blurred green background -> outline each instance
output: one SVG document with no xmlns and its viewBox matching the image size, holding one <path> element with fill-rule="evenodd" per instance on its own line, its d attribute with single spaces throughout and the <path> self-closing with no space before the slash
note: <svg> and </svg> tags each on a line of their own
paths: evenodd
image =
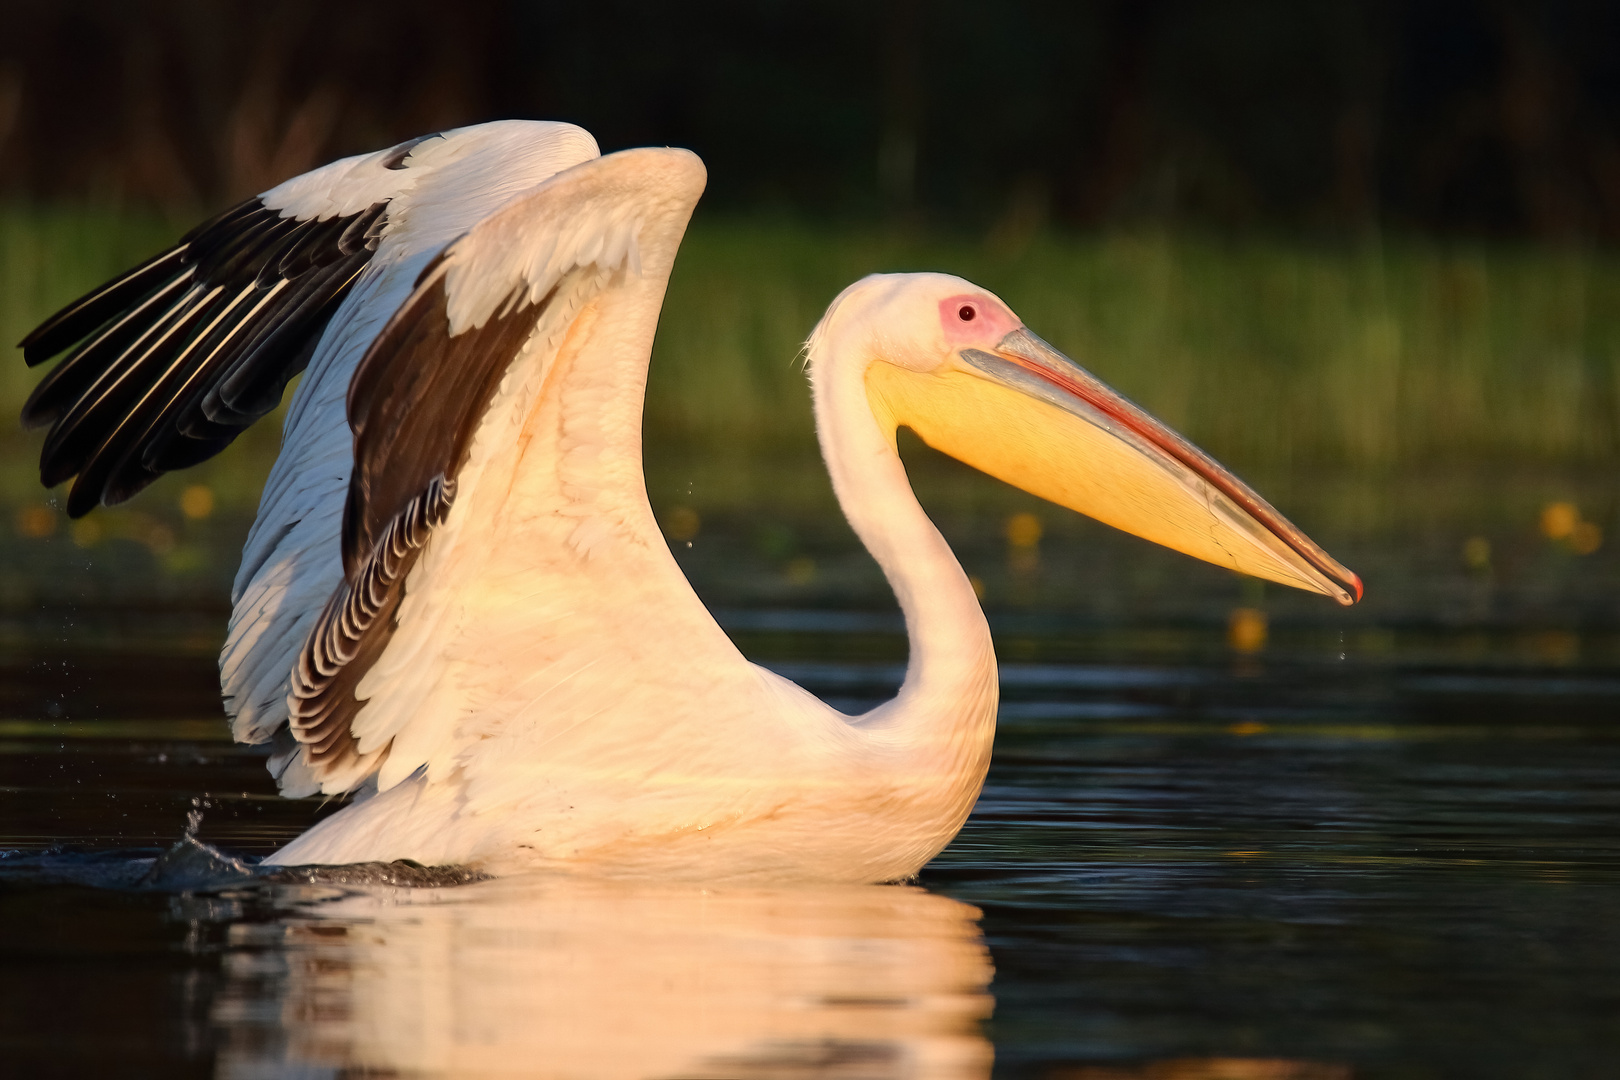
<svg viewBox="0 0 1620 1080">
<path fill-rule="evenodd" d="M 1349 612 L 1156 551 L 964 469 L 909 439 L 905 448 L 919 492 L 979 580 L 992 611 L 1069 613 L 1111 626 L 1223 625 L 1233 607 L 1256 607 L 1303 626 L 1532 633 L 1531 653 L 1569 663 L 1605 648 L 1620 584 L 1609 538 L 1615 525 L 1614 406 L 1620 372 L 1620 262 L 1605 252 L 1414 240 L 1326 248 L 1287 241 L 1126 230 L 1089 238 L 1040 232 L 1016 244 L 770 222 L 716 215 L 694 224 L 671 285 L 652 365 L 646 427 L 649 491 L 680 556 L 711 604 L 885 610 L 893 604 L 838 513 L 816 447 L 799 347 L 826 303 L 843 284 L 870 270 L 931 267 L 962 274 L 998 291 L 1043 335 L 1231 465 L 1368 580 L 1367 605 Z M 11 611 L 60 605 L 213 608 L 224 604 L 239 545 L 279 440 L 274 417 L 209 464 L 165 479 L 129 504 L 69 524 L 34 473 L 39 434 L 10 429 L 0 477 L 8 524 L 0 594 Z M 0 218 L 0 329 L 15 339 L 58 304 L 173 238 L 177 223 L 137 212 L 11 210 Z M 37 374 L 14 363 L 0 385 L 13 416 Z M 1034 541 L 1013 522 L 1022 514 L 1039 522 Z"/>
<path fill-rule="evenodd" d="M 1601 3 L 1384 3 L 802 4 L 599 5 L 587 13 L 540 3 L 198 5 L 180 3 L 4 5 L 13 33 L 0 43 L 0 332 L 14 341 L 58 305 L 167 244 L 212 208 L 323 161 L 432 129 L 504 115 L 556 116 L 590 126 L 605 149 L 648 142 L 690 145 L 706 157 L 713 182 L 677 263 L 655 351 L 646 421 L 649 493 L 677 553 L 704 597 L 724 614 L 781 608 L 889 613 L 893 600 L 838 515 L 817 454 L 798 350 L 825 305 L 846 283 L 873 271 L 937 268 L 996 290 L 1038 332 L 1230 465 L 1367 581 L 1368 602 L 1350 612 L 1157 551 L 975 475 L 910 440 L 904 447 L 920 494 L 975 577 L 1004 636 L 1040 617 L 1129 647 L 1391 652 L 1409 648 L 1554 666 L 1610 662 L 1618 653 L 1620 382 L 1620 69 L 1598 44 L 1620 21 Z M 200 649 L 214 642 L 240 543 L 277 444 L 277 423 L 266 422 L 213 462 L 160 483 L 127 506 L 69 524 L 34 478 L 39 433 L 0 430 L 0 604 L 10 635 L 120 635 L 170 617 Z M 13 417 L 35 379 L 18 358 L 0 369 L 0 410 Z"/>
</svg>

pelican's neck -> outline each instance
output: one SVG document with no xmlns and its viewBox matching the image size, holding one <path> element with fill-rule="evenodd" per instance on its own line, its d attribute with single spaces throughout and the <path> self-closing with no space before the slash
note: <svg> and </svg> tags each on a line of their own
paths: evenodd
<svg viewBox="0 0 1620 1080">
<path fill-rule="evenodd" d="M 810 360 L 818 435 L 837 498 L 852 527 L 883 570 L 900 603 L 909 637 L 910 652 L 904 685 L 896 699 L 879 710 L 885 720 L 901 727 L 993 720 L 997 682 L 995 660 L 988 625 L 968 577 L 944 539 L 917 501 L 895 446 L 893 423 L 879 423 L 868 397 L 864 364 L 838 354 L 824 339 L 812 346 Z"/>
</svg>

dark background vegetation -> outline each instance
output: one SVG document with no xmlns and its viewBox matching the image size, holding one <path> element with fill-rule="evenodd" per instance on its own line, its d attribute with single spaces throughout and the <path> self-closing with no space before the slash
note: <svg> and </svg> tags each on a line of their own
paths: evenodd
<svg viewBox="0 0 1620 1080">
<path fill-rule="evenodd" d="M 649 493 L 663 520 L 703 523 L 683 564 L 710 603 L 887 607 L 889 593 L 839 516 L 819 458 L 799 355 L 804 337 L 841 287 L 874 270 L 955 272 L 1005 296 L 1030 326 L 1238 471 L 1370 583 L 1369 600 L 1349 617 L 1374 625 L 1615 627 L 1620 604 L 1620 73 L 1620 0 L 1092 0 L 923 1 L 291 0 L 0 0 L 0 337 L 14 342 L 58 306 L 168 244 L 206 212 L 327 161 L 455 125 L 508 116 L 568 119 L 590 128 L 605 149 L 668 143 L 696 149 L 710 166 L 710 188 L 682 250 L 661 319 L 645 414 Z M 280 434 L 269 421 L 212 462 L 170 477 L 131 504 L 69 524 L 37 482 L 38 435 L 0 426 L 0 610 L 51 597 L 223 596 Z M 1093 526 L 908 445 L 912 479 L 994 608 L 1083 611 L 1100 619 L 1225 619 L 1240 583 Z M 1045 515 L 1040 574 L 1008 553 L 1005 526 L 1014 514 Z M 0 412 L 14 415 L 43 369 L 0 368 Z M 1313 598 L 1269 593 L 1263 603 L 1279 619 L 1330 620 Z M 1598 645 L 1564 636 L 1553 655 L 1598 661 Z M 211 497 L 212 517 L 182 510 L 193 486 Z"/>
<path fill-rule="evenodd" d="M 6 0 L 0 8 L 0 195 L 161 205 L 222 203 L 328 160 L 440 128 L 508 116 L 562 118 L 588 126 L 606 149 L 664 142 L 696 149 L 711 168 L 709 206 L 970 227 L 1101 227 L 1140 220 L 1352 234 L 1378 227 L 1452 235 L 1620 238 L 1620 6 L 1601 0 L 1007 0 L 992 4 L 875 0 L 546 3 L 541 0 L 260 0 Z"/>
</svg>

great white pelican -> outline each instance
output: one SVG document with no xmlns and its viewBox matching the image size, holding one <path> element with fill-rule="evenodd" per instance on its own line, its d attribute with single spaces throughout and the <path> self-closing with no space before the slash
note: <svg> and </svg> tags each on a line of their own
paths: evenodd
<svg viewBox="0 0 1620 1080">
<path fill-rule="evenodd" d="M 742 655 L 692 592 L 654 521 L 642 475 L 641 416 L 650 349 L 674 255 L 706 180 L 700 159 L 681 149 L 637 149 L 601 156 L 590 134 L 568 124 L 512 121 L 449 131 L 332 164 L 290 180 L 200 225 L 172 248 L 65 308 L 22 342 L 30 365 L 72 348 L 29 398 L 24 421 L 46 427 L 41 479 L 48 487 L 72 478 L 70 515 L 127 499 L 159 475 L 206 459 L 276 406 L 289 379 L 304 370 L 233 590 L 234 611 L 220 663 L 224 701 L 237 741 L 271 745 L 270 768 L 286 796 L 353 792 L 353 802 L 272 855 L 273 865 L 409 860 L 503 872 L 546 869 L 648 877 L 875 882 L 911 876 L 955 836 L 978 797 L 990 757 L 999 690 L 990 632 L 968 577 L 912 493 L 894 438 L 902 425 L 939 450 L 1055 503 L 1220 566 L 1354 603 L 1361 582 L 1222 466 L 1041 340 L 996 295 L 941 273 L 870 275 L 839 294 L 809 338 L 808 367 L 821 446 L 841 507 L 895 590 L 911 640 L 899 695 L 861 716 L 845 715 Z"/>
</svg>

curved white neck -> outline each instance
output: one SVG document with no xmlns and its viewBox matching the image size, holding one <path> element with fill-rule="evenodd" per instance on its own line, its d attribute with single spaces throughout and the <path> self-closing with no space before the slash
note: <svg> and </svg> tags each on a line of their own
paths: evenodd
<svg viewBox="0 0 1620 1080">
<path fill-rule="evenodd" d="M 852 527 L 883 570 L 901 605 L 909 637 L 910 654 L 904 683 L 896 699 L 870 714 L 869 719 L 902 729 L 935 727 L 968 720 L 993 720 L 998 682 L 990 631 L 970 581 L 944 539 L 917 501 L 894 443 L 894 429 L 883 430 L 875 417 L 866 390 L 865 365 L 848 356 L 828 355 L 835 347 L 824 339 L 813 345 L 810 360 L 818 435 L 837 498 Z"/>
</svg>

